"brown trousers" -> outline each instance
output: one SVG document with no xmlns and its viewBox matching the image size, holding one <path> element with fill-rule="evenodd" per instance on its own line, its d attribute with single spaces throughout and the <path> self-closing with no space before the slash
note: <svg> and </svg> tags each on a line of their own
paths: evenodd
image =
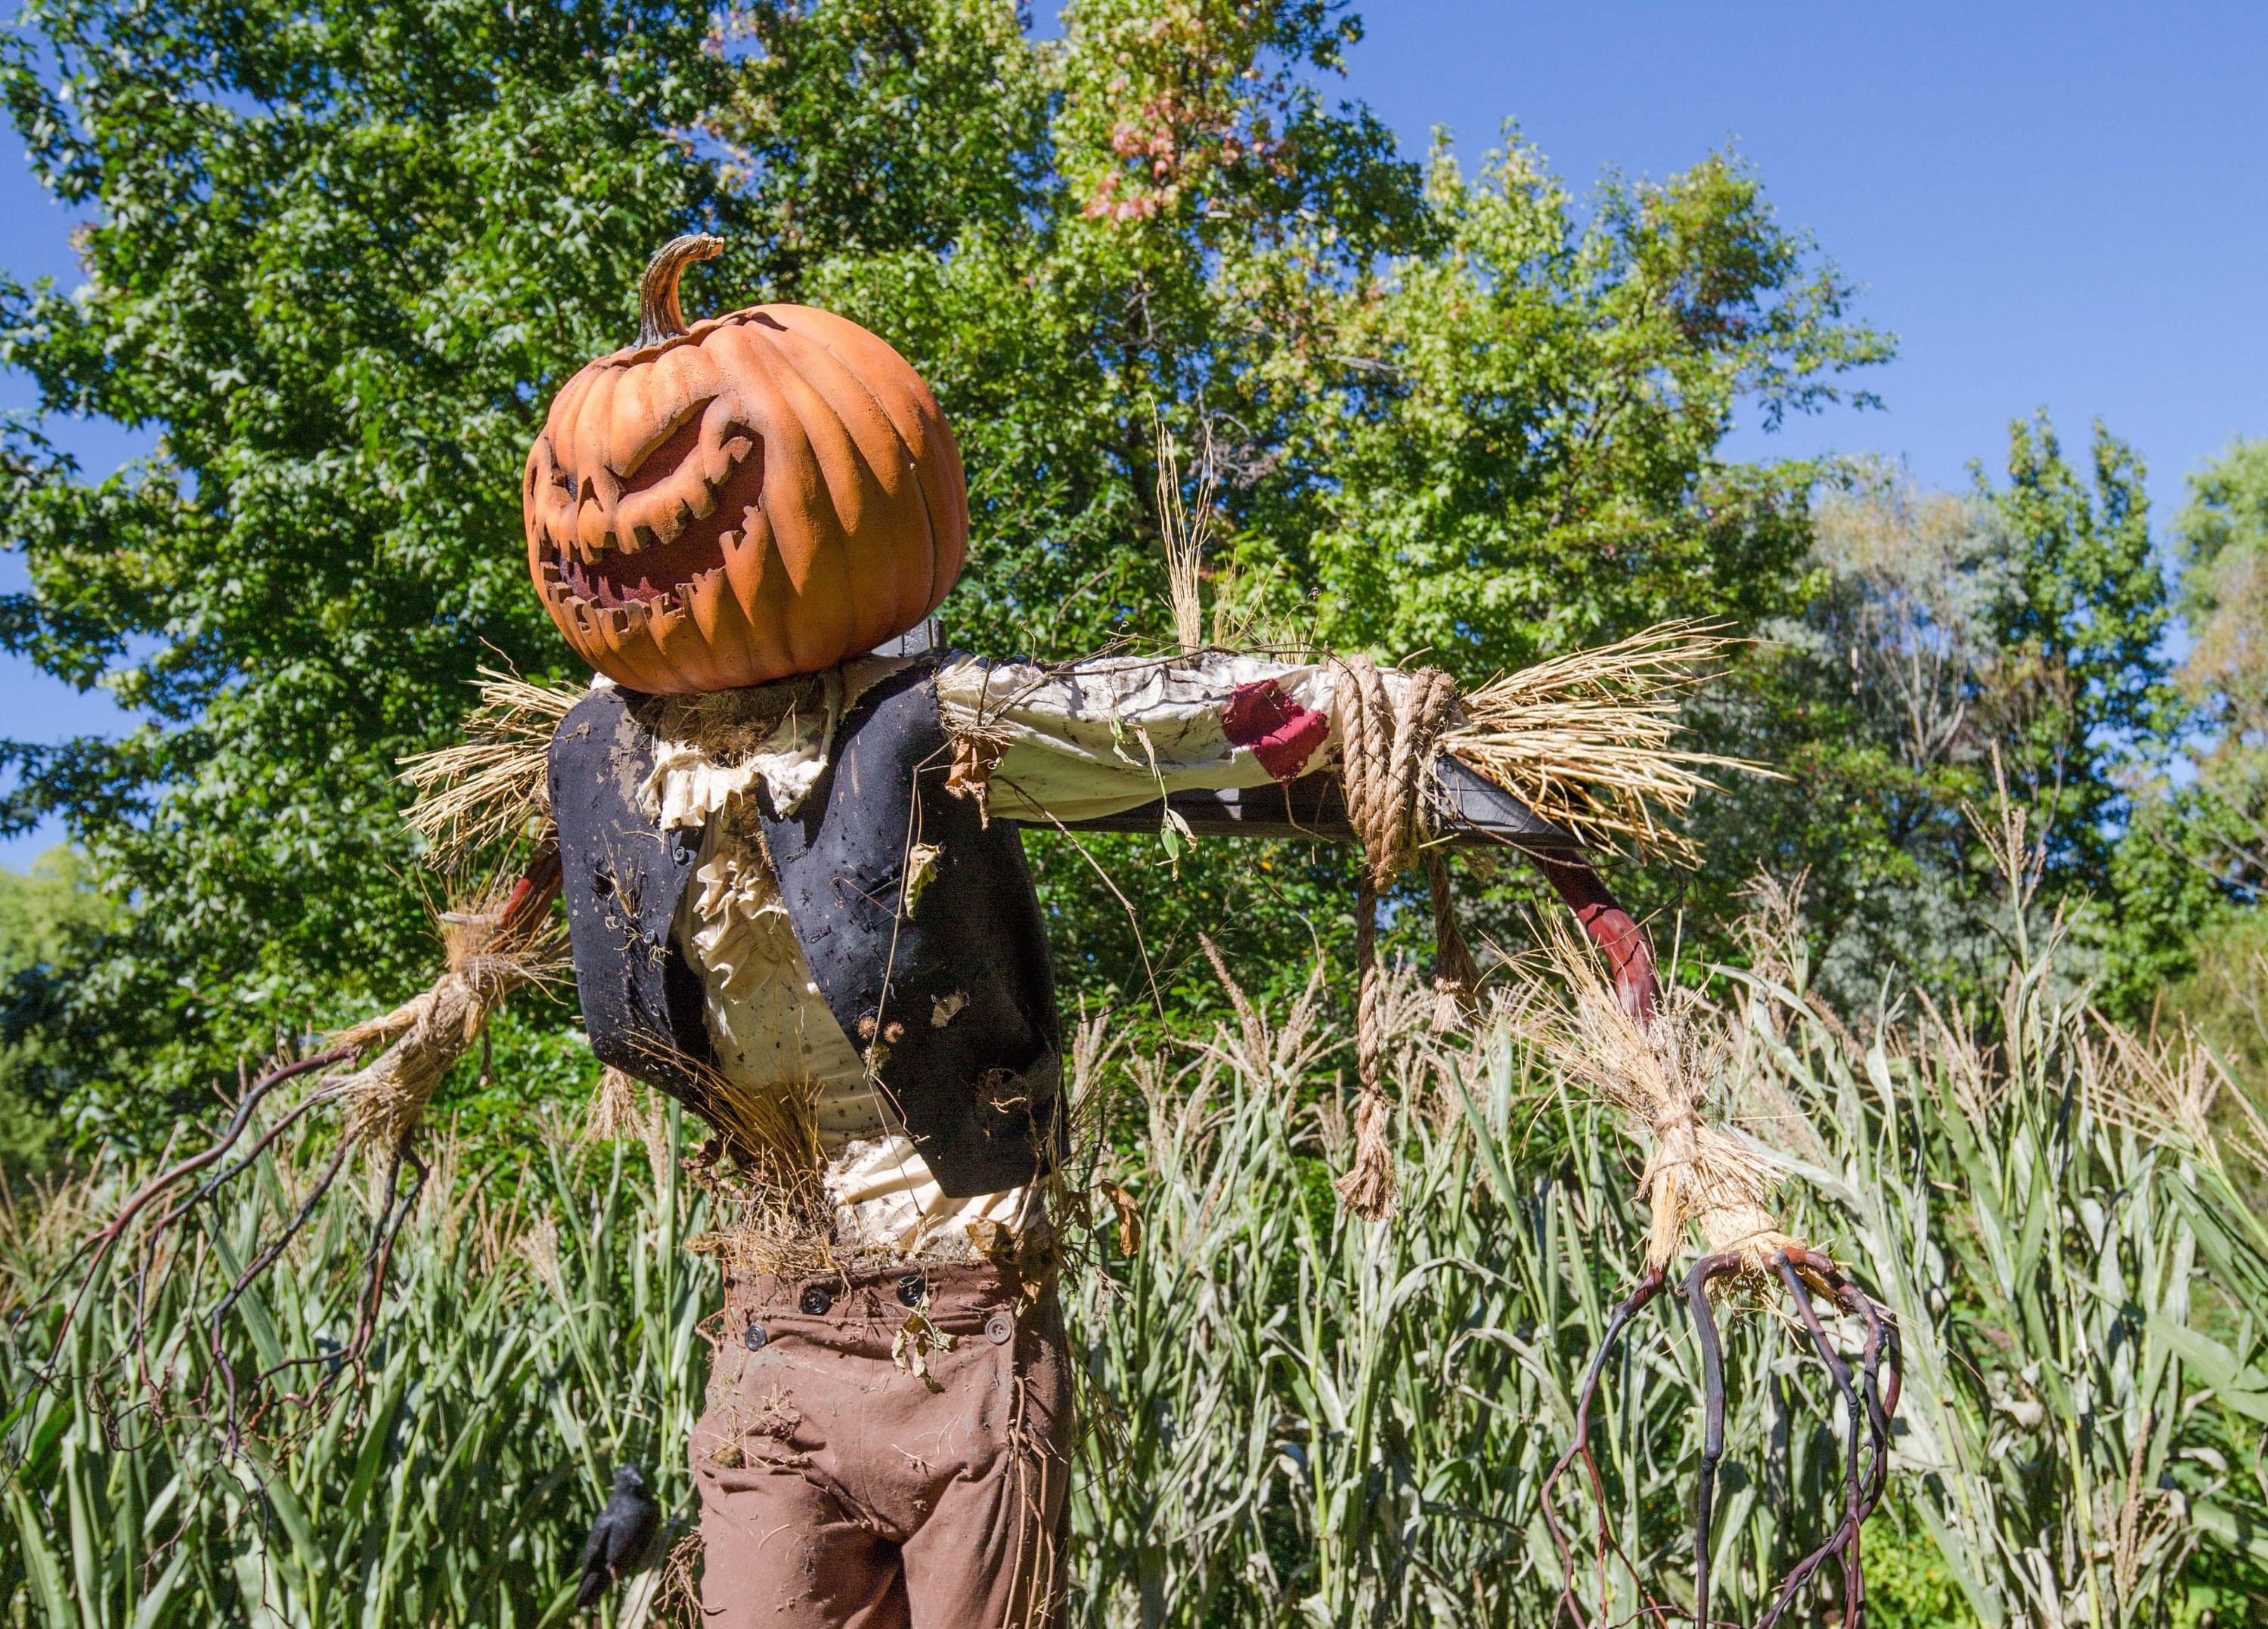
<svg viewBox="0 0 2268 1629">
<path fill-rule="evenodd" d="M 759 1275 L 728 1282 L 724 1329 L 691 1457 L 702 1502 L 703 1623 L 729 1629 L 1056 1629 L 1062 1618 L 1071 1412 L 1064 1329 L 1053 1286 L 1020 1308 L 1014 1281 L 988 1264 L 951 1264 L 802 1280 Z"/>
</svg>

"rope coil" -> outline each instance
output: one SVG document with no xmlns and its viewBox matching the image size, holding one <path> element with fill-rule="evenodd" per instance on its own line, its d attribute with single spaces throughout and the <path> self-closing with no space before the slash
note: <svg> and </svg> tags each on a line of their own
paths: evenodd
<svg viewBox="0 0 2268 1629">
<path fill-rule="evenodd" d="M 1347 1208 L 1369 1220 L 1382 1220 L 1395 1207 L 1391 1111 L 1384 1084 L 1384 995 L 1376 950 L 1378 901 L 1405 870 L 1422 861 L 1431 893 L 1435 935 L 1435 1029 L 1447 1031 L 1470 1016 L 1478 970 L 1456 925 L 1447 869 L 1439 850 L 1425 847 L 1424 773 L 1441 732 L 1453 723 L 1458 704 L 1457 685 L 1448 674 L 1431 667 L 1409 673 L 1397 703 L 1374 662 L 1355 655 L 1336 660 L 1343 682 L 1339 708 L 1344 803 L 1366 859 L 1358 882 L 1356 933 L 1359 984 L 1356 1033 L 1359 1092 L 1355 1119 L 1356 1149 L 1352 1168 L 1334 1184 Z"/>
</svg>

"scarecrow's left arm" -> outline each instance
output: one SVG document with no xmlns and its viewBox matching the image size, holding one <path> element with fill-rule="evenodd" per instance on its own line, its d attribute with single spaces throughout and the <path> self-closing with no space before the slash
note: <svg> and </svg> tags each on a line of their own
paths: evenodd
<svg viewBox="0 0 2268 1629">
<path fill-rule="evenodd" d="M 1181 658 L 1111 657 L 1054 666 L 949 657 L 939 672 L 939 696 L 955 748 L 954 779 L 985 798 L 992 815 L 1067 829 L 1295 838 L 1344 844 L 1362 840 L 1348 806 L 1344 715 L 1354 703 L 1351 669 L 1333 661 L 1295 663 L 1219 651 Z M 1461 846 L 1512 847 L 1532 859 L 1607 959 L 1625 1006 L 1644 1017 L 1657 998 L 1653 957 L 1644 932 L 1604 886 L 1579 838 L 1447 750 L 1428 750 L 1414 786 L 1430 840 Z M 1388 693 L 1407 695 L 1409 675 L 1379 674 Z"/>
</svg>

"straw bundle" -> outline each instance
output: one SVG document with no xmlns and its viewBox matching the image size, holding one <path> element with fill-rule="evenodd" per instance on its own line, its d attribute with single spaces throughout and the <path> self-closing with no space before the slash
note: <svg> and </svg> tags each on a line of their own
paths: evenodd
<svg viewBox="0 0 2268 1629">
<path fill-rule="evenodd" d="M 1685 865 L 1698 860 L 1694 844 L 1657 816 L 1683 813 L 1700 792 L 1715 788 L 1698 770 L 1714 768 L 1773 773 L 1745 760 L 1673 749 L 1681 704 L 1705 679 L 1710 663 L 1737 641 L 1717 631 L 1720 624 L 1671 621 L 1603 647 L 1573 652 L 1496 680 L 1463 698 L 1463 722 L 1443 734 L 1439 745 L 1526 802 L 1538 814 L 1589 843 L 1612 846 L 1620 840 Z"/>
<path fill-rule="evenodd" d="M 688 1242 L 694 1253 L 716 1257 L 724 1268 L 736 1273 L 806 1274 L 844 1269 L 856 1264 L 857 1252 L 836 1249 L 834 1205 L 823 1183 L 828 1153 L 821 1139 L 814 1114 L 815 1087 L 789 1085 L 768 1093 L 739 1088 L 712 1066 L 679 1053 L 671 1055 L 673 1067 L 696 1082 L 689 1102 L 715 1134 L 687 1167 L 697 1183 L 710 1191 L 717 1204 L 721 1226 Z"/>
<path fill-rule="evenodd" d="M 514 837 L 547 836 L 549 819 L 547 781 L 548 752 L 554 731 L 586 690 L 578 686 L 536 684 L 499 669 L 482 668 L 477 689 L 480 699 L 463 721 L 463 739 L 449 747 L 402 759 L 403 777 L 420 794 L 407 812 L 408 822 L 427 842 L 429 864 L 444 872 L 461 869 L 494 844 Z"/>
<path fill-rule="evenodd" d="M 638 1109 L 639 1082 L 622 1071 L 609 1065 L 603 1069 L 586 1116 L 585 1137 L 593 1142 L 643 1134 L 644 1124 Z"/>
<path fill-rule="evenodd" d="M 1156 493 L 1157 514 L 1167 578 L 1167 598 L 1179 645 L 1183 654 L 1194 654 L 1206 645 L 1201 599 L 1204 555 L 1216 520 L 1215 501 L 1217 480 L 1210 455 L 1204 459 L 1197 501 L 1193 510 L 1183 503 L 1179 466 L 1172 437 L 1152 407 L 1153 434 L 1156 453 Z"/>
<path fill-rule="evenodd" d="M 1556 922 L 1544 934 L 1542 969 L 1508 1011 L 1513 1031 L 1535 1045 L 1568 1077 L 1621 1110 L 1649 1149 L 1639 1187 L 1651 1212 L 1646 1259 L 1648 1268 L 1666 1268 L 1685 1242 L 1689 1226 L 1697 1228 L 1708 1254 L 1737 1253 L 1749 1272 L 1765 1273 L 1773 1253 L 1800 1242 L 1780 1230 L 1769 1205 L 1776 1183 L 1769 1168 L 1753 1147 L 1711 1119 L 1712 1082 L 1721 1077 L 1730 1048 L 1693 991 L 1670 988 L 1650 1020 L 1629 1014 L 1594 955 Z"/>
</svg>

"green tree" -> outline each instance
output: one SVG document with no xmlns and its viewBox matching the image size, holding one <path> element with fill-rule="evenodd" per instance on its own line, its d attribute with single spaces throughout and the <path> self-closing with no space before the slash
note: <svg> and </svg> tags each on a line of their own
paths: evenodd
<svg viewBox="0 0 2268 1629">
<path fill-rule="evenodd" d="M 2194 774 L 2183 785 L 2161 778 L 2144 800 L 2120 860 L 2137 899 L 2178 900 L 2181 909 L 2159 912 L 2162 925 L 2152 940 L 2151 969 L 2178 979 L 2168 996 L 2169 1009 L 2205 1034 L 2257 1097 L 2268 1097 L 2268 922 L 2259 903 L 2268 879 L 2268 649 L 2261 632 L 2268 624 L 2268 442 L 2240 439 L 2193 475 L 2174 531 L 2182 572 L 2180 601 L 2191 642 L 2175 676 L 2191 714 L 2182 750 Z"/>
<path fill-rule="evenodd" d="M 1820 982 L 1848 1006 L 1863 1010 L 1891 969 L 1941 985 L 1990 964 L 1991 880 L 1972 875 L 1973 839 L 1962 809 L 1988 793 L 1987 742 L 1977 707 L 1982 676 L 1998 657 L 1991 616 L 2008 579 L 2011 540 L 1991 505 L 1974 497 L 1926 490 L 1895 467 L 1857 463 L 1841 473 L 1813 502 L 1804 600 L 1796 611 L 1764 624 L 1769 640 L 1708 705 L 1715 737 L 1727 748 L 1775 766 L 1786 780 L 1740 782 L 1699 813 L 1720 886 L 1740 886 L 1758 867 L 1785 880 L 1801 875 Z"/>
<path fill-rule="evenodd" d="M 1999 649 L 1979 699 L 1992 729 L 2050 839 L 2050 864 L 2073 886 L 2108 891 L 2111 852 L 2130 806 L 2115 767 L 2150 754 L 2176 721 L 2164 636 L 2172 614 L 2167 582 L 2151 539 L 2143 465 L 2132 447 L 2096 424 L 2091 445 L 2091 483 L 2073 468 L 2043 409 L 2033 421 L 2011 423 L 2007 486 L 1994 489 L 1978 474 L 1979 489 L 1999 511 L 2014 542 L 2013 570 L 1990 619 Z"/>
<path fill-rule="evenodd" d="M 0 1188 L 48 1163 L 63 1139 L 57 1112 L 84 1082 L 90 1050 L 63 1019 L 69 1005 L 62 997 L 62 982 L 116 923 L 118 912 L 92 888 L 85 862 L 69 848 L 58 847 L 40 855 L 26 873 L 0 868 L 0 987 L 6 991 L 6 1017 L 0 1023 Z"/>
<path fill-rule="evenodd" d="M 1813 465 L 1734 466 L 1719 451 L 1744 399 L 1771 421 L 1844 398 L 1840 375 L 1889 357 L 1889 341 L 1849 319 L 1850 288 L 1778 225 L 1754 173 L 1722 156 L 1656 184 L 1606 177 L 1589 210 L 1580 212 L 1537 151 L 1515 140 L 1469 181 L 1445 149 L 1434 156 L 1427 198 L 1446 240 L 1440 252 L 1393 264 L 1374 294 L 1351 306 L 1340 349 L 1363 363 L 1333 379 L 1307 416 L 1307 468 L 1324 472 L 1299 557 L 1321 601 L 1322 631 L 1335 642 L 1396 653 L 1417 651 L 1474 678 L 1669 616 L 1717 616 L 1749 625 L 1793 607 L 1808 539 L 1805 498 L 1818 472 Z"/>
<path fill-rule="evenodd" d="M 1973 822 L 1993 809 L 2002 782 L 2043 849 L 2037 910 L 2074 912 L 2106 1000 L 2124 1007 L 2146 1000 L 2209 905 L 2209 889 L 2144 834 L 2158 822 L 2156 802 L 2136 792 L 2162 770 L 2182 716 L 2164 645 L 2171 605 L 2150 533 L 2139 459 L 2098 425 L 2088 475 L 2073 468 L 2043 415 L 2012 424 L 2005 484 L 1978 474 L 1970 494 L 1930 493 L 1894 470 L 1854 465 L 1814 507 L 1806 602 L 1771 628 L 1775 641 L 1748 666 L 1716 715 L 1722 741 L 1788 772 L 1787 782 L 1750 785 L 1702 814 L 1718 872 L 1805 873 L 1822 981 L 1846 1006 L 1862 1006 L 1893 972 L 1958 992 L 1983 994 L 1999 961 L 1996 868 Z"/>
<path fill-rule="evenodd" d="M 2176 675 L 2185 700 L 2195 709 L 2198 732 L 2189 745 L 2198 774 L 2182 845 L 2183 853 L 2235 896 L 2250 903 L 2268 881 L 2268 642 L 2262 634 L 2268 626 L 2268 441 L 2240 440 L 2195 475 L 2176 528 L 2182 565 L 2182 601 L 2192 644 Z"/>
<path fill-rule="evenodd" d="M 760 0 L 735 14 L 732 33 L 750 47 L 710 129 L 726 143 L 750 235 L 734 245 L 731 266 L 741 277 L 792 288 L 811 265 L 836 256 L 917 250 L 943 254 L 974 231 L 1011 232 L 1053 191 L 1048 126 L 1053 102 L 1051 78 L 1016 6 L 954 0 L 837 0 L 825 6 Z"/>
<path fill-rule="evenodd" d="M 2142 461 L 2098 422 L 2092 435 L 2090 482 L 2071 466 L 2043 410 L 2029 424 L 2012 423 L 2007 486 L 1989 492 L 2016 542 L 2012 577 L 1994 611 L 2000 657 L 1985 673 L 1979 707 L 2044 841 L 2045 898 L 2087 903 L 2077 930 L 2099 955 L 2102 1000 L 2117 1012 L 2145 1011 L 2168 977 L 2186 966 L 2187 943 L 2213 907 L 2205 879 L 2176 864 L 2151 834 L 2157 814 L 2138 793 L 2164 770 L 2185 719 L 2165 641 L 2174 609 L 2166 571 L 2151 537 Z"/>
<path fill-rule="evenodd" d="M 33 376 L 45 412 L 96 414 L 160 434 L 157 456 L 103 480 L 86 481 L 29 425 L 11 431 L 0 468 L 0 534 L 26 557 L 33 586 L 0 607 L 0 641 L 77 684 L 105 683 L 151 722 L 121 741 L 6 748 L 20 777 L 4 809 L 11 827 L 61 813 L 111 893 L 136 899 L 133 928 L 81 972 L 76 995 L 89 1012 L 144 1014 L 180 1040 L 160 1084 L 225 1066 L 226 1049 L 305 1026 L 339 997 L 396 989 L 428 955 L 412 847 L 399 822 L 394 759 L 447 735 L 481 660 L 557 667 L 563 654 L 526 589 L 518 520 L 518 469 L 547 397 L 570 370 L 628 336 L 629 291 L 650 247 L 674 231 L 729 213 L 715 170 L 674 134 L 715 100 L 722 64 L 706 48 L 708 11 L 664 0 L 218 5 L 197 0 L 34 0 L 0 59 L 0 88 L 42 183 L 91 219 L 77 240 L 87 281 L 76 292 L 0 279 L 0 357 Z"/>
</svg>

